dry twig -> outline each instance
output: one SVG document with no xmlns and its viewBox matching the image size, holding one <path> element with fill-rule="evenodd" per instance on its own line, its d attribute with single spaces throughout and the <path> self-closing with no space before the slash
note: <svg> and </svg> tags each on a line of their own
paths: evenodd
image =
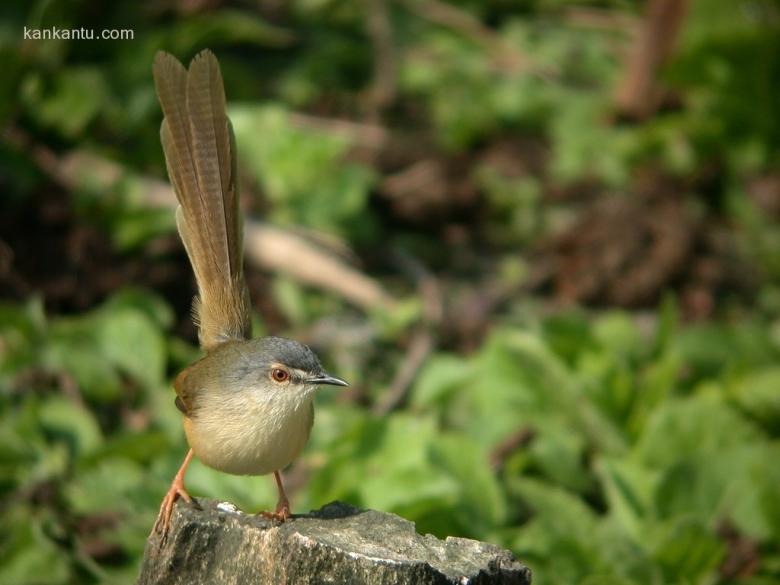
<svg viewBox="0 0 780 585">
<path fill-rule="evenodd" d="M 370 104 L 370 119 L 375 120 L 379 119 L 382 113 L 395 99 L 397 91 L 396 82 L 396 58 L 393 43 L 393 32 L 387 4 L 387 0 L 367 0 L 366 7 L 367 28 L 372 42 L 374 58 L 373 69 L 373 81 L 369 92 Z"/>
</svg>

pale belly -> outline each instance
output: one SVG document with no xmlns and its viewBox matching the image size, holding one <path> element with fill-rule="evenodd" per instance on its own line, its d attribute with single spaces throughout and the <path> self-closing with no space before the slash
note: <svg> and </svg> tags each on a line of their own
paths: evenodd
<svg viewBox="0 0 780 585">
<path fill-rule="evenodd" d="M 257 404 L 250 407 L 243 403 L 240 410 L 224 403 L 205 406 L 196 417 L 184 419 L 184 427 L 188 442 L 199 459 L 208 466 L 227 473 L 239 475 L 261 475 L 285 468 L 299 455 L 308 439 L 313 421 L 313 406 L 310 400 L 298 405 L 279 405 Z"/>
</svg>

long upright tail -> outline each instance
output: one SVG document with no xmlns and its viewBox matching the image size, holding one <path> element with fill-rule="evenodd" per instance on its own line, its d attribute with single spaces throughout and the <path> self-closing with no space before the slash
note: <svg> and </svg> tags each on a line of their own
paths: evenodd
<svg viewBox="0 0 780 585">
<path fill-rule="evenodd" d="M 188 71 L 170 54 L 157 52 L 153 68 L 155 86 L 164 115 L 161 131 L 161 138 L 169 176 L 180 205 L 176 212 L 177 226 L 195 274 L 199 293 L 193 305 L 193 317 L 198 326 L 201 346 L 208 351 L 224 341 L 249 337 L 250 327 L 248 292 L 244 281 L 242 255 L 242 221 L 238 206 L 235 140 L 230 122 L 226 115 L 223 83 L 218 62 L 210 51 L 204 50 L 193 59 Z"/>
</svg>

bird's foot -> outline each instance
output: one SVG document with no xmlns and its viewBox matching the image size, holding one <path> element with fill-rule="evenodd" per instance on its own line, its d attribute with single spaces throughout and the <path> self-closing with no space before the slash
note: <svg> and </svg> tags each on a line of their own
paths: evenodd
<svg viewBox="0 0 780 585">
<path fill-rule="evenodd" d="M 160 510 L 150 536 L 156 533 L 161 537 L 161 545 L 166 541 L 170 527 L 171 519 L 177 497 L 181 497 L 186 503 L 192 503 L 192 498 L 187 492 L 181 479 L 178 475 L 174 480 L 169 489 L 161 504 Z"/>
<path fill-rule="evenodd" d="M 289 501 L 286 499 L 280 499 L 274 512 L 270 512 L 264 511 L 259 513 L 259 515 L 274 522 L 282 523 L 289 519 L 292 515 L 290 509 Z"/>
</svg>

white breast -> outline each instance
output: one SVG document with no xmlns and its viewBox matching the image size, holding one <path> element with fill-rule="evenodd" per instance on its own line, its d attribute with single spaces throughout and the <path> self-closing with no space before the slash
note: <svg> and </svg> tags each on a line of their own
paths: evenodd
<svg viewBox="0 0 780 585">
<path fill-rule="evenodd" d="M 269 396 L 252 389 L 247 389 L 228 396 L 204 393 L 203 402 L 193 418 L 185 418 L 185 431 L 189 443 L 198 458 L 209 467 L 228 473 L 240 475 L 260 475 L 283 469 L 298 456 L 308 439 L 313 421 L 312 393 L 301 395 L 281 389 Z"/>
</svg>

